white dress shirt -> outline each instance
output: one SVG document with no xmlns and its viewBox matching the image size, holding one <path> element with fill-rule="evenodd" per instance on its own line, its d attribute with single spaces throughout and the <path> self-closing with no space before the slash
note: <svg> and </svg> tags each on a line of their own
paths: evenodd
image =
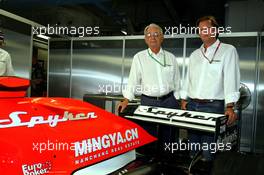
<svg viewBox="0 0 264 175">
<path fill-rule="evenodd" d="M 4 50 L 0 48 L 0 76 L 13 76 L 14 74 L 14 72 L 11 61 L 11 57 L 10 57 L 9 53 Z"/>
<path fill-rule="evenodd" d="M 171 53 L 166 51 L 161 48 L 158 54 L 156 54 L 151 51 L 151 49 L 147 49 L 139 52 L 134 56 L 128 80 L 128 83 L 126 87 L 123 91 L 123 96 L 129 100 L 133 100 L 136 94 L 142 93 L 148 96 L 156 97 L 160 97 L 166 95 L 173 90 L 175 98 L 178 99 L 180 95 L 179 93 L 180 87 L 180 76 L 179 67 L 175 56 Z"/>
<path fill-rule="evenodd" d="M 193 52 L 190 56 L 188 69 L 186 79 L 184 83 L 183 88 L 181 91 L 181 98 L 186 99 L 187 97 L 199 99 L 206 99 L 225 100 L 226 104 L 238 101 L 240 95 L 239 91 L 240 81 L 239 58 L 236 50 L 234 46 L 220 42 L 220 46 L 218 39 L 214 44 L 207 48 L 206 53 L 203 45 L 198 49 Z M 210 65 L 209 61 L 212 61 Z M 219 45 L 217 52 L 216 50 Z M 205 58 L 207 56 L 208 60 Z M 204 54 L 203 56 L 202 51 Z"/>
</svg>

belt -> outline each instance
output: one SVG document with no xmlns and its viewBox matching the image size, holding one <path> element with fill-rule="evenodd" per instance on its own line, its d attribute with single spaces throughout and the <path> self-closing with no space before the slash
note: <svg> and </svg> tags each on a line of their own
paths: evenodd
<svg viewBox="0 0 264 175">
<path fill-rule="evenodd" d="M 218 102 L 222 102 L 225 100 L 220 100 L 206 99 L 202 99 L 190 98 L 191 101 L 198 103 L 207 103 Z"/>
<path fill-rule="evenodd" d="M 173 91 L 163 96 L 159 97 L 148 96 L 143 94 L 141 95 L 143 96 L 150 99 L 157 100 L 164 100 L 168 98 L 173 95 Z"/>
</svg>

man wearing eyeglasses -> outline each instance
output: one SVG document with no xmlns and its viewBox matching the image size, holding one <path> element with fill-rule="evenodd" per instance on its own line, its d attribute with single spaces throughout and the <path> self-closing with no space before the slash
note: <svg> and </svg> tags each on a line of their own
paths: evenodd
<svg viewBox="0 0 264 175">
<path fill-rule="evenodd" d="M 123 96 L 126 98 L 117 106 L 122 112 L 128 104 L 128 102 L 134 99 L 136 91 L 140 89 L 142 93 L 141 98 L 141 103 L 142 105 L 162 107 L 173 108 L 179 108 L 179 105 L 176 99 L 179 99 L 180 80 L 180 76 L 178 64 L 174 55 L 171 53 L 162 49 L 161 45 L 164 39 L 163 32 L 160 26 L 155 24 L 151 24 L 146 27 L 144 31 L 145 39 L 148 49 L 139 52 L 134 56 L 129 76 L 127 87 L 123 92 Z"/>
<path fill-rule="evenodd" d="M 235 47 L 231 45 L 223 43 L 218 39 L 218 24 L 213 16 L 205 16 L 197 20 L 197 25 L 199 29 L 199 35 L 203 43 L 201 47 L 193 52 L 190 56 L 188 69 L 186 79 L 181 92 L 182 104 L 182 109 L 204 112 L 216 113 L 228 115 L 228 124 L 232 124 L 237 118 L 237 117 L 234 111 L 234 106 L 240 96 L 239 90 L 240 80 L 239 60 L 237 51 Z M 212 143 L 214 137 L 197 132 L 189 132 L 189 139 L 191 143 Z M 212 160 L 213 156 L 209 151 L 203 151 L 203 155 L 206 160 Z"/>
<path fill-rule="evenodd" d="M 10 57 L 9 53 L 2 49 L 2 47 L 4 44 L 4 33 L 0 31 L 0 76 L 13 76 L 14 74 L 14 72 L 11 61 L 11 57 Z"/>
<path fill-rule="evenodd" d="M 179 108 L 180 106 L 176 99 L 179 99 L 180 81 L 180 74 L 178 64 L 175 56 L 171 53 L 162 49 L 161 45 L 164 39 L 163 32 L 160 26 L 155 24 L 151 24 L 146 27 L 144 31 L 145 39 L 148 49 L 139 52 L 134 56 L 130 72 L 127 87 L 123 92 L 124 100 L 118 105 L 118 109 L 122 112 L 127 106 L 129 101 L 133 100 L 136 93 L 142 93 L 141 98 L 141 104 L 143 105 L 160 107 L 171 108 Z M 165 142 L 169 142 L 174 141 L 177 136 L 178 132 L 174 128 L 162 125 L 159 125 L 158 131 L 153 124 L 149 123 L 141 123 L 141 126 L 145 129 L 151 134 L 159 138 L 158 147 L 159 151 L 152 151 L 151 146 L 145 150 L 151 154 L 157 154 L 163 156 L 163 154 L 159 152 L 164 152 L 164 148 Z M 137 92 L 138 89 L 142 92 Z"/>
</svg>

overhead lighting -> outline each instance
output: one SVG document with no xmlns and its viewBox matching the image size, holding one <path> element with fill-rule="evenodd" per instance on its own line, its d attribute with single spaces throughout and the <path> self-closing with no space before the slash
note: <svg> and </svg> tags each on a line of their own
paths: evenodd
<svg viewBox="0 0 264 175">
<path fill-rule="evenodd" d="M 41 35 L 37 35 L 37 37 L 47 40 L 51 38 L 50 37 L 43 35 L 39 34 Z"/>
<path fill-rule="evenodd" d="M 127 35 L 127 32 L 123 30 L 120 31 L 125 35 Z"/>
</svg>

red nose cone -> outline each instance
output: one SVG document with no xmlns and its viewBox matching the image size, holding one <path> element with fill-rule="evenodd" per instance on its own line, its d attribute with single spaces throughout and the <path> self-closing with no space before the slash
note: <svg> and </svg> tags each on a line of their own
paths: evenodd
<svg viewBox="0 0 264 175">
<path fill-rule="evenodd" d="M 24 97 L 28 88 L 30 85 L 30 80 L 24 78 L 14 77 L 0 77 L 0 98 L 20 97 Z"/>
</svg>

